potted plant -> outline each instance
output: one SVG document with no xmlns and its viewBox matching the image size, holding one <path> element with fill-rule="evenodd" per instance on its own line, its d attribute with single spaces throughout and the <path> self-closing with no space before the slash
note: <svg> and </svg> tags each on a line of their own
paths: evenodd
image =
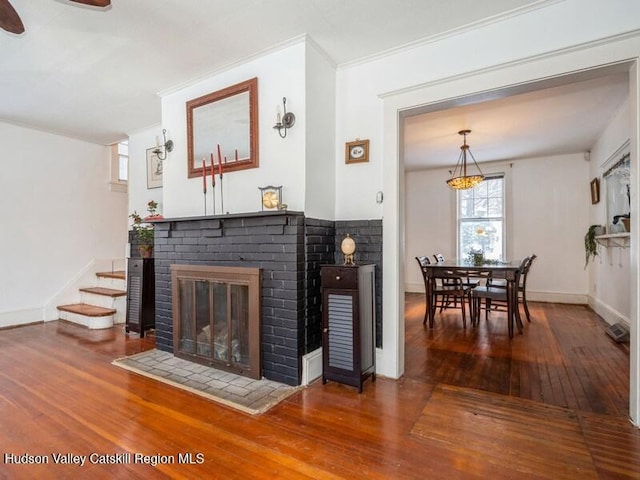
<svg viewBox="0 0 640 480">
<path fill-rule="evenodd" d="M 599 225 L 591 225 L 588 230 L 584 237 L 585 253 L 585 270 L 590 260 L 594 258 L 598 255 L 597 244 L 595 237 L 599 234 L 601 234 L 602 227 Z"/>
<path fill-rule="evenodd" d="M 132 224 L 132 228 L 138 242 L 138 246 L 141 257 L 145 258 L 149 258 L 152 256 L 154 240 L 154 226 L 145 222 L 151 220 L 164 218 L 161 215 L 156 213 L 158 203 L 152 200 L 147 203 L 147 210 L 150 214 L 143 218 L 135 210 L 129 217 L 133 220 Z"/>
</svg>

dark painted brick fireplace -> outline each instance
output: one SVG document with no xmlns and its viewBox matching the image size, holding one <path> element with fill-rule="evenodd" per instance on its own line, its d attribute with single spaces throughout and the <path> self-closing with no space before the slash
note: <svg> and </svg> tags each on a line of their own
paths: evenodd
<svg viewBox="0 0 640 480">
<path fill-rule="evenodd" d="M 256 267 L 262 269 L 261 341 L 263 377 L 291 385 L 300 385 L 302 357 L 321 346 L 321 328 L 320 265 L 342 262 L 339 246 L 341 240 L 348 232 L 358 244 L 357 263 L 377 263 L 377 330 L 381 332 L 381 292 L 382 230 L 381 220 L 349 221 L 329 221 L 310 218 L 299 212 L 276 211 L 233 215 L 171 219 L 155 222 L 156 326 L 156 345 L 158 349 L 173 352 L 172 294 L 170 264 L 210 265 Z M 132 257 L 137 255 L 136 249 L 132 248 Z"/>
</svg>

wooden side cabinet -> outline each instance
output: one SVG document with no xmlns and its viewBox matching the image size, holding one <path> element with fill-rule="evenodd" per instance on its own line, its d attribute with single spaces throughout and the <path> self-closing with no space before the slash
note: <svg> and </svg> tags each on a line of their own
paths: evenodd
<svg viewBox="0 0 640 480">
<path fill-rule="evenodd" d="M 139 258 L 128 260 L 127 282 L 126 332 L 137 332 L 143 338 L 145 330 L 155 329 L 155 283 L 154 262 L 154 258 Z"/>
<path fill-rule="evenodd" d="M 321 266 L 323 349 L 323 384 L 330 380 L 357 387 L 358 392 L 362 393 L 363 383 L 370 375 L 375 382 L 375 265 L 338 266 L 333 265 Z"/>
</svg>

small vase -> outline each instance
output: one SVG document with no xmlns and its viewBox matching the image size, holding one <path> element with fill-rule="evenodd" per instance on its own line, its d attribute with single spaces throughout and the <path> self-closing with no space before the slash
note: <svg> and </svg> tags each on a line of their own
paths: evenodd
<svg viewBox="0 0 640 480">
<path fill-rule="evenodd" d="M 151 258 L 153 253 L 153 246 L 149 245 L 144 245 L 139 247 L 139 252 L 141 257 L 144 258 Z"/>
<path fill-rule="evenodd" d="M 474 253 L 473 256 L 473 262 L 474 266 L 480 266 L 484 264 L 484 254 L 482 253 Z"/>
<path fill-rule="evenodd" d="M 621 221 L 624 227 L 624 231 L 626 232 L 630 232 L 630 218 L 622 218 Z"/>
</svg>

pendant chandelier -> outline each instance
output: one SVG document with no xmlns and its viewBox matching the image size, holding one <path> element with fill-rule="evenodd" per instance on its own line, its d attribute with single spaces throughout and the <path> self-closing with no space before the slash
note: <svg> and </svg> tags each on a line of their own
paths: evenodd
<svg viewBox="0 0 640 480">
<path fill-rule="evenodd" d="M 477 163 L 466 142 L 466 135 L 471 133 L 471 130 L 462 130 L 457 133 L 465 138 L 461 148 L 461 153 L 455 168 L 452 173 L 451 179 L 447 180 L 447 184 L 453 189 L 458 190 L 466 190 L 474 187 L 484 180 L 484 176 Z M 469 154 L 478 173 L 473 175 L 468 175 L 467 166 L 467 153 Z"/>
</svg>

